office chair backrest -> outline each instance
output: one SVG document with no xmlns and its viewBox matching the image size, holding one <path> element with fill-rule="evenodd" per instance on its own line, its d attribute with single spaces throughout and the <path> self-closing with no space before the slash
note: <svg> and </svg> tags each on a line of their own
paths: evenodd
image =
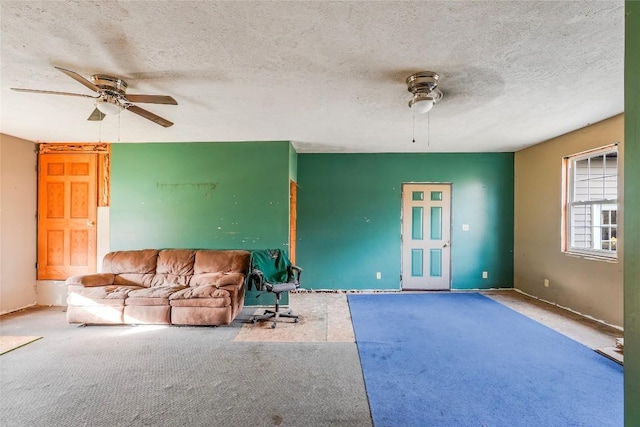
<svg viewBox="0 0 640 427">
<path fill-rule="evenodd" d="M 265 282 L 273 284 L 278 283 L 286 283 L 289 279 L 289 267 L 291 263 L 285 250 L 281 249 L 266 249 L 264 250 L 254 250 L 251 254 L 251 271 L 259 270 L 262 274 Z"/>
</svg>

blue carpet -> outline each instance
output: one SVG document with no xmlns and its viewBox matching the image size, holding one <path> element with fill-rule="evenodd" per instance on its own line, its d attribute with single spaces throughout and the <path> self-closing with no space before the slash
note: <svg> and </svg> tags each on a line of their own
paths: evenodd
<svg viewBox="0 0 640 427">
<path fill-rule="evenodd" d="M 621 366 L 590 349 L 482 295 L 473 293 L 438 293 L 434 294 L 349 294 L 348 299 L 373 420 L 376 427 L 445 426 L 551 427 L 584 426 L 623 426 L 623 370 Z"/>
</svg>

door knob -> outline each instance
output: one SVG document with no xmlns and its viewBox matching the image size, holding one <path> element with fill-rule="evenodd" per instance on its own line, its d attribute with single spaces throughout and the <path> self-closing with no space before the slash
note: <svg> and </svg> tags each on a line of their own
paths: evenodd
<svg viewBox="0 0 640 427">
<path fill-rule="evenodd" d="M 449 246 L 449 242 L 446 242 L 443 246 L 443 248 L 445 248 Z"/>
<path fill-rule="evenodd" d="M 94 221 L 90 221 L 92 220 L 88 221 L 87 222 L 87 226 L 92 227 L 94 225 Z"/>
</svg>

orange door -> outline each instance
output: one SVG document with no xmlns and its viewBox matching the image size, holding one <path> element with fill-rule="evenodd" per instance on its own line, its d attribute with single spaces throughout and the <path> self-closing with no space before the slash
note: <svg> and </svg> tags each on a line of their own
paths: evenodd
<svg viewBox="0 0 640 427">
<path fill-rule="evenodd" d="M 40 154 L 39 161 L 38 211 L 38 265 L 37 276 L 39 280 L 63 280 L 73 275 L 96 272 L 96 233 L 97 199 L 97 154 Z"/>
</svg>

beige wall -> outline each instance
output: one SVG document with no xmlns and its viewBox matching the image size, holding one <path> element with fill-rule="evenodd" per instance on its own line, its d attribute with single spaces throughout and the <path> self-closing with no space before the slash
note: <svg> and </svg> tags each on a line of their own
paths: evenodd
<svg viewBox="0 0 640 427">
<path fill-rule="evenodd" d="M 624 166 L 624 118 L 622 114 L 617 116 L 515 153 L 515 202 L 514 287 L 534 296 L 617 326 L 623 326 L 623 271 L 622 252 L 624 244 L 623 232 L 619 232 L 618 262 L 596 260 L 564 254 L 561 250 L 562 180 L 562 159 L 566 156 L 614 143 L 619 143 L 619 163 Z M 621 167 L 619 173 L 619 194 L 623 194 L 622 180 L 623 172 Z M 549 279 L 549 287 L 544 286 L 544 278 Z M 620 199 L 620 212 L 623 217 L 623 204 Z"/>
<path fill-rule="evenodd" d="M 0 133 L 0 313 L 5 313 L 36 304 L 37 297 L 35 287 L 36 279 L 36 230 L 37 184 L 35 143 L 6 135 Z"/>
</svg>

